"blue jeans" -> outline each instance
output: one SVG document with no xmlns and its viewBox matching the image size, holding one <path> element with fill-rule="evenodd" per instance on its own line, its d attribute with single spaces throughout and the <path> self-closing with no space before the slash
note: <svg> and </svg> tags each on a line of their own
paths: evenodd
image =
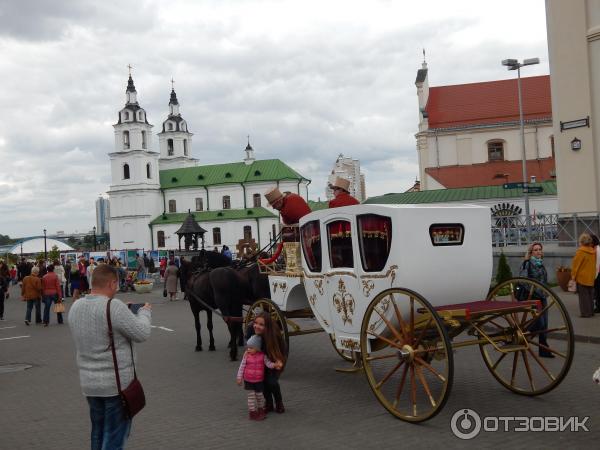
<svg viewBox="0 0 600 450">
<path fill-rule="evenodd" d="M 40 299 L 35 299 L 33 300 L 27 300 L 27 305 L 26 316 L 25 320 L 28 322 L 31 322 L 31 314 L 34 307 L 35 305 L 35 321 L 36 323 L 40 323 L 42 322 L 41 315 L 41 303 Z"/>
<path fill-rule="evenodd" d="M 43 320 L 44 323 L 47 324 L 49 323 L 50 311 L 53 303 L 58 303 L 58 297 L 57 293 L 52 295 L 44 295 L 43 298 L 44 305 Z M 59 324 L 63 324 L 63 318 L 62 313 L 57 313 L 57 320 Z"/>
<path fill-rule="evenodd" d="M 86 397 L 90 408 L 90 417 L 92 425 L 91 436 L 91 450 L 119 450 L 124 448 L 126 441 L 129 436 L 131 425 L 131 420 L 125 415 L 124 410 L 120 396 L 110 397 Z"/>
</svg>

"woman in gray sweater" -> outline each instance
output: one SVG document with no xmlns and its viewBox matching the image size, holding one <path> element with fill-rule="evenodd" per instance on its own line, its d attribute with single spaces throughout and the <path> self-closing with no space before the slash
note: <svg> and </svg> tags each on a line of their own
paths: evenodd
<svg viewBox="0 0 600 450">
<path fill-rule="evenodd" d="M 74 303 L 69 312 L 69 325 L 76 345 L 81 387 L 90 407 L 90 416 L 92 424 L 91 437 L 92 450 L 104 448 L 122 449 L 130 432 L 131 421 L 124 412 L 116 383 L 112 354 L 109 342 L 106 308 L 108 300 L 114 297 L 119 287 L 118 272 L 114 267 L 107 265 L 97 266 L 94 272 L 92 289 L 90 294 Z M 151 306 L 147 303 L 134 315 L 122 301 L 113 298 L 110 307 L 110 312 L 121 385 L 123 389 L 129 385 L 135 376 L 133 368 L 135 353 L 129 343 L 145 341 L 150 336 L 151 326 Z"/>
</svg>

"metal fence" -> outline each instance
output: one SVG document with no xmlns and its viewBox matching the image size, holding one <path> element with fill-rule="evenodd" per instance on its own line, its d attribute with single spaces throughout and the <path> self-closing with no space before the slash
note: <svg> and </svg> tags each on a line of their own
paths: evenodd
<svg viewBox="0 0 600 450">
<path fill-rule="evenodd" d="M 560 246 L 576 246 L 580 234 L 585 232 L 600 235 L 600 212 L 591 212 L 589 213 L 573 213 L 539 214 L 531 216 L 531 241 L 538 241 L 544 243 L 554 243 Z M 516 215 L 512 216 L 492 216 L 492 226 L 491 230 L 493 246 L 497 247 L 523 245 L 527 243 L 527 227 L 525 215 Z"/>
</svg>

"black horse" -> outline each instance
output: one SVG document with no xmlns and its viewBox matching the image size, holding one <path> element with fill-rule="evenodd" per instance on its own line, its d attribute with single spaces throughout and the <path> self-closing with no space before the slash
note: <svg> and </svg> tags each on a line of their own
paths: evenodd
<svg viewBox="0 0 600 450">
<path fill-rule="evenodd" d="M 210 306 L 214 305 L 214 297 L 209 283 L 202 280 L 208 280 L 208 276 L 211 269 L 231 265 L 231 260 L 227 257 L 217 252 L 202 250 L 198 256 L 194 256 L 189 262 L 185 261 L 180 268 L 180 276 L 182 288 L 189 302 L 194 319 L 197 340 L 195 350 L 199 352 L 203 350 L 202 346 L 200 316 L 200 311 L 205 311 L 207 316 L 207 328 L 209 332 L 209 351 L 215 351 L 213 331 L 212 310 L 197 300 L 200 299 Z M 194 293 L 193 287 L 196 283 L 203 288 Z M 188 288 L 191 288 L 192 295 L 188 295 Z"/>
<path fill-rule="evenodd" d="M 228 327 L 230 334 L 229 348 L 231 361 L 237 360 L 238 349 L 237 342 L 243 337 L 242 322 L 244 304 L 250 304 L 261 298 L 271 298 L 267 274 L 261 274 L 256 262 L 244 267 L 224 267 L 216 268 L 209 272 L 201 273 L 193 279 L 189 285 L 192 295 L 189 297 L 197 296 L 214 309 L 219 309 Z"/>
</svg>

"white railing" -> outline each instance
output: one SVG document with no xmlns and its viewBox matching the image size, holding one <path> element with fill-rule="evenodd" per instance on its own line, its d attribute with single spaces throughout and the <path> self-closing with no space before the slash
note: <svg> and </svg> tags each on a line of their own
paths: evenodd
<svg viewBox="0 0 600 450">
<path fill-rule="evenodd" d="M 544 243 L 556 243 L 563 246 L 576 246 L 580 234 L 584 232 L 598 235 L 600 230 L 600 212 L 587 212 L 580 213 L 535 214 L 531 216 L 531 231 L 530 242 L 536 241 Z M 499 247 L 517 245 L 525 245 L 527 241 L 527 227 L 525 215 L 515 215 L 513 216 L 492 216 L 492 225 L 491 229 L 493 246 Z"/>
</svg>

